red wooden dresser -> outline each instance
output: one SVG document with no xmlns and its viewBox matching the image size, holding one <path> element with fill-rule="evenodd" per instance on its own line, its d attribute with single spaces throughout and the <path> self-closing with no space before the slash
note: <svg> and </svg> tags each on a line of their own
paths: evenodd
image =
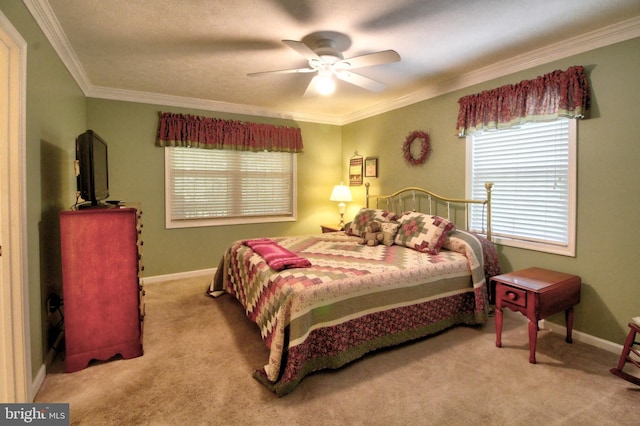
<svg viewBox="0 0 640 426">
<path fill-rule="evenodd" d="M 107 360 L 119 354 L 126 359 L 143 355 L 142 334 L 142 322 L 144 315 L 143 289 L 141 278 L 141 212 L 139 208 L 125 206 L 112 208 L 96 208 L 60 212 L 61 248 L 66 351 L 65 368 L 68 373 L 86 368 L 91 360 Z"/>
</svg>

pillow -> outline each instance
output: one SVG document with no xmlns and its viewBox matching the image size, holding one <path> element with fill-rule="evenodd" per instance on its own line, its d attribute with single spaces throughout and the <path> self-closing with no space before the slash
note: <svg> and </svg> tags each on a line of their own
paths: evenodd
<svg viewBox="0 0 640 426">
<path fill-rule="evenodd" d="M 396 222 L 381 222 L 381 230 L 383 233 L 383 239 L 382 243 L 386 246 L 390 246 L 394 244 L 394 241 L 400 224 Z"/>
<path fill-rule="evenodd" d="M 442 246 L 446 241 L 449 233 L 454 227 L 453 222 L 438 216 L 434 216 L 418 212 L 406 212 L 400 217 L 398 221 L 400 225 L 395 238 L 395 244 L 402 245 L 423 252 L 431 254 L 438 254 Z"/>
<path fill-rule="evenodd" d="M 362 236 L 364 229 L 369 222 L 375 220 L 382 222 L 392 222 L 397 220 L 397 216 L 395 213 L 380 209 L 373 209 L 361 208 L 352 221 L 350 227 L 345 228 L 345 232 L 349 235 Z"/>
</svg>

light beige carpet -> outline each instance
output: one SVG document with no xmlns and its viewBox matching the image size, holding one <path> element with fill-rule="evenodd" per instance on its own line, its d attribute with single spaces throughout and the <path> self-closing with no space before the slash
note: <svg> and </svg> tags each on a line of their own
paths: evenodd
<svg viewBox="0 0 640 426">
<path fill-rule="evenodd" d="M 251 377 L 253 372 L 266 363 L 268 353 L 256 327 L 246 319 L 238 302 L 228 295 L 215 299 L 204 295 L 209 276 L 147 285 L 144 356 L 134 359 L 95 363 L 80 372 L 63 374 L 62 355 L 58 356 L 36 398 L 36 402 L 70 402 L 71 424 L 96 425 L 476 425 L 638 425 L 640 409 L 640 388 L 610 374 L 608 370 L 617 364 L 617 355 L 578 342 L 567 344 L 562 336 L 543 330 L 538 334 L 537 365 L 529 364 L 527 327 L 518 314 L 506 313 L 502 349 L 495 348 L 494 318 L 482 327 L 458 327 L 429 338 L 370 355 L 339 370 L 322 372 L 309 376 L 289 395 L 279 399 Z"/>
</svg>

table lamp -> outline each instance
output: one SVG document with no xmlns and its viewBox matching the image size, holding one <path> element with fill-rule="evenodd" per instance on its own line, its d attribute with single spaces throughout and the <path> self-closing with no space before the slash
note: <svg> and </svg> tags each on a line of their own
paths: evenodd
<svg viewBox="0 0 640 426">
<path fill-rule="evenodd" d="M 340 185 L 334 186 L 333 190 L 330 197 L 330 201 L 339 202 L 338 206 L 340 215 L 340 229 L 344 229 L 344 220 L 345 206 L 346 208 L 345 202 L 352 202 L 352 196 L 349 187 L 345 186 L 341 181 Z"/>
</svg>

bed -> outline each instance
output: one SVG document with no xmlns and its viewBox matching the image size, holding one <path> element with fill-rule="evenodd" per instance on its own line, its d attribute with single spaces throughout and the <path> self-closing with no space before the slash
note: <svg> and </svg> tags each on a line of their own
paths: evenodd
<svg viewBox="0 0 640 426">
<path fill-rule="evenodd" d="M 230 294 L 242 304 L 248 318 L 257 325 L 270 352 L 268 361 L 264 367 L 254 372 L 254 377 L 279 396 L 288 395 L 310 372 L 339 368 L 375 350 L 396 345 L 437 333 L 454 326 L 484 324 L 488 317 L 487 277 L 500 272 L 490 230 L 491 185 L 487 184 L 487 199 L 473 200 L 446 198 L 420 188 L 411 187 L 385 196 L 371 196 L 367 185 L 365 205 L 345 227 L 344 231 L 311 235 L 278 237 L 236 241 L 224 253 L 208 290 L 210 295 Z M 470 203 L 482 203 L 486 218 L 483 236 L 465 231 Z M 363 243 L 363 235 L 371 219 L 383 223 L 383 242 L 372 246 Z M 457 220 L 461 213 L 465 219 Z"/>
</svg>

